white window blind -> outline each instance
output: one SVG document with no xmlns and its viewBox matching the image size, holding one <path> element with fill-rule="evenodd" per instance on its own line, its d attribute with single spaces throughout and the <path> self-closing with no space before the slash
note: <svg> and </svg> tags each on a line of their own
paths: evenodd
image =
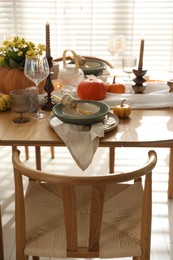
<svg viewBox="0 0 173 260">
<path fill-rule="evenodd" d="M 85 55 L 96 56 L 113 62 L 113 58 L 107 49 L 107 45 L 108 39 L 111 34 L 121 34 L 126 35 L 127 41 L 127 45 L 125 53 L 139 54 L 140 39 L 143 34 L 145 39 L 144 58 L 144 67 L 149 70 L 161 70 L 173 72 L 173 0 L 163 0 L 108 0 L 104 1 L 96 0 L 76 0 L 78 1 L 69 0 L 0 0 L 0 35 L 8 34 L 21 36 L 37 43 L 45 43 L 45 23 L 49 20 L 51 33 L 51 54 L 53 58 L 60 57 L 65 49 L 73 49 L 80 55 Z"/>
</svg>

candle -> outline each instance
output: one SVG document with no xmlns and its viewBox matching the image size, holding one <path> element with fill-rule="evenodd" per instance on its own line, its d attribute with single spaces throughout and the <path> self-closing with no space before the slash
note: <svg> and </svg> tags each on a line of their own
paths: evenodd
<svg viewBox="0 0 173 260">
<path fill-rule="evenodd" d="M 143 65 L 143 61 L 144 47 L 144 39 L 141 39 L 140 50 L 139 60 L 138 69 L 141 69 L 142 70 Z"/>
<path fill-rule="evenodd" d="M 46 57 L 50 57 L 50 26 L 48 22 L 46 24 Z"/>
<path fill-rule="evenodd" d="M 52 82 L 54 89 L 54 90 L 58 90 L 62 89 L 63 83 L 64 82 L 60 79 L 53 79 Z"/>
</svg>

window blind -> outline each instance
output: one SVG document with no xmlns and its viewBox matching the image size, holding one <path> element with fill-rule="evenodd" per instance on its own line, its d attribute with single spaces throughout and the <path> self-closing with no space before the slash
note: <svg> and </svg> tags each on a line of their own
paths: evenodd
<svg viewBox="0 0 173 260">
<path fill-rule="evenodd" d="M 107 49 L 107 45 L 108 39 L 111 34 L 122 34 L 126 36 L 126 51 L 122 54 L 135 54 L 138 58 L 140 45 L 140 39 L 143 34 L 145 39 L 144 58 L 144 67 L 149 70 L 160 70 L 173 72 L 173 0 L 163 0 L 108 0 L 103 2 L 99 0 L 66 0 L 0 0 L 0 31 L 1 39 L 4 34 L 20 36 L 37 43 L 45 43 L 45 23 L 49 20 L 50 26 L 51 54 L 53 58 L 61 57 L 64 49 L 73 49 L 80 55 L 96 56 L 113 62 L 113 58 Z"/>
</svg>

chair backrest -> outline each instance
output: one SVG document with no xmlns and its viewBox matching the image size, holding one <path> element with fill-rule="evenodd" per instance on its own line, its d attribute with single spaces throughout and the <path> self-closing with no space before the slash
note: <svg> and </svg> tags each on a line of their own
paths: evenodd
<svg viewBox="0 0 173 260">
<path fill-rule="evenodd" d="M 101 58 L 100 58 L 93 56 L 83 56 L 81 57 L 87 60 L 96 60 L 104 63 L 110 68 L 114 68 L 113 64 L 112 64 L 108 61 Z M 63 58 L 61 57 L 54 59 L 54 62 L 59 62 L 63 61 Z M 72 61 L 73 60 L 71 56 L 67 56 L 66 58 L 67 60 L 71 60 Z"/>
<path fill-rule="evenodd" d="M 150 250 L 151 222 L 151 209 L 152 201 L 151 197 L 152 189 L 152 169 L 156 166 L 157 157 L 155 151 L 149 151 L 148 156 L 148 160 L 146 164 L 134 171 L 117 174 L 110 174 L 90 176 L 85 175 L 77 176 L 73 175 L 55 174 L 36 170 L 28 167 L 21 162 L 19 156 L 20 151 L 14 150 L 13 153 L 13 161 L 15 180 L 15 194 L 16 216 L 16 243 L 20 243 L 16 247 L 17 252 L 21 247 L 24 251 L 26 234 L 25 225 L 24 187 L 23 186 L 22 175 L 27 176 L 30 180 L 34 180 L 39 183 L 43 183 L 58 184 L 61 188 L 64 213 L 64 217 L 67 248 L 66 256 L 71 257 L 92 258 L 101 256 L 100 251 L 100 236 L 102 228 L 102 220 L 107 218 L 109 208 L 114 206 L 116 199 L 111 205 L 111 200 L 112 192 L 119 195 L 120 190 L 124 190 L 128 188 L 132 180 L 131 186 L 136 186 L 140 183 L 143 190 L 141 210 L 141 238 L 140 238 L 143 255 L 142 259 L 149 260 Z M 138 193 L 135 189 L 124 195 L 119 197 L 118 202 L 120 208 L 122 204 L 129 204 L 133 203 L 132 195 L 138 200 Z M 79 203 L 81 208 L 81 221 L 83 223 L 86 214 L 89 214 L 88 231 L 86 231 L 86 228 L 84 224 L 78 225 L 78 217 L 79 219 L 78 208 Z M 80 227 L 82 230 L 82 238 L 87 233 L 88 235 L 88 240 L 85 246 L 81 245 L 81 235 L 79 235 Z M 88 201 L 87 209 L 84 209 L 84 198 Z M 83 186 L 88 188 L 83 190 L 84 192 L 84 197 L 81 192 Z M 109 190 L 108 195 L 106 194 L 106 190 Z M 142 176 L 146 176 L 143 181 Z M 105 208 L 105 207 L 108 207 L 107 213 Z M 127 207 L 126 212 L 130 211 Z M 105 258 L 104 251 L 102 256 Z M 109 188 L 113 186 L 113 190 Z M 105 206 L 105 202 L 108 204 Z"/>
</svg>

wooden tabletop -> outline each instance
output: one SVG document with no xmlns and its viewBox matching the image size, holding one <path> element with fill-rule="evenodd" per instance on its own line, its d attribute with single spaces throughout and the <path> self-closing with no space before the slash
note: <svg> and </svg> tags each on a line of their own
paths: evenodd
<svg viewBox="0 0 173 260">
<path fill-rule="evenodd" d="M 150 110 L 132 110 L 130 118 L 121 120 L 120 121 L 117 128 L 107 133 L 105 133 L 105 137 L 100 140 L 100 146 L 120 146 L 149 147 L 153 146 L 164 147 L 169 147 L 173 145 L 173 109 L 152 109 Z M 60 146 L 64 145 L 63 141 L 61 140 L 50 126 L 48 122 L 48 118 L 43 119 L 40 120 L 31 118 L 30 122 L 21 124 L 14 123 L 12 119 L 17 115 L 10 111 L 0 112 L 0 144 L 3 145 L 42 145 L 40 146 L 49 145 Z M 53 114 L 52 112 L 48 112 L 48 117 Z M 31 117 L 30 113 L 27 115 Z"/>
<path fill-rule="evenodd" d="M 110 151 L 109 155 L 110 163 L 109 161 L 110 173 L 114 171 L 115 147 L 119 147 L 123 146 L 128 147 L 166 147 L 170 148 L 169 178 L 168 183 L 168 197 L 173 199 L 173 163 L 172 165 L 173 157 L 173 109 L 149 109 L 147 110 L 134 110 L 133 109 L 129 119 L 120 120 L 117 128 L 107 133 L 106 132 L 104 137 L 100 139 L 100 147 L 109 147 Z M 40 146 L 63 146 L 65 145 L 48 123 L 48 119 L 52 114 L 52 112 L 48 112 L 48 118 L 42 119 L 40 120 L 31 118 L 30 122 L 20 124 L 14 123 L 12 119 L 17 115 L 10 111 L 0 112 L 0 145 L 19 146 L 35 146 L 37 151 Z M 39 168 L 41 163 L 38 161 Z M 32 117 L 29 113 L 28 116 Z"/>
</svg>

